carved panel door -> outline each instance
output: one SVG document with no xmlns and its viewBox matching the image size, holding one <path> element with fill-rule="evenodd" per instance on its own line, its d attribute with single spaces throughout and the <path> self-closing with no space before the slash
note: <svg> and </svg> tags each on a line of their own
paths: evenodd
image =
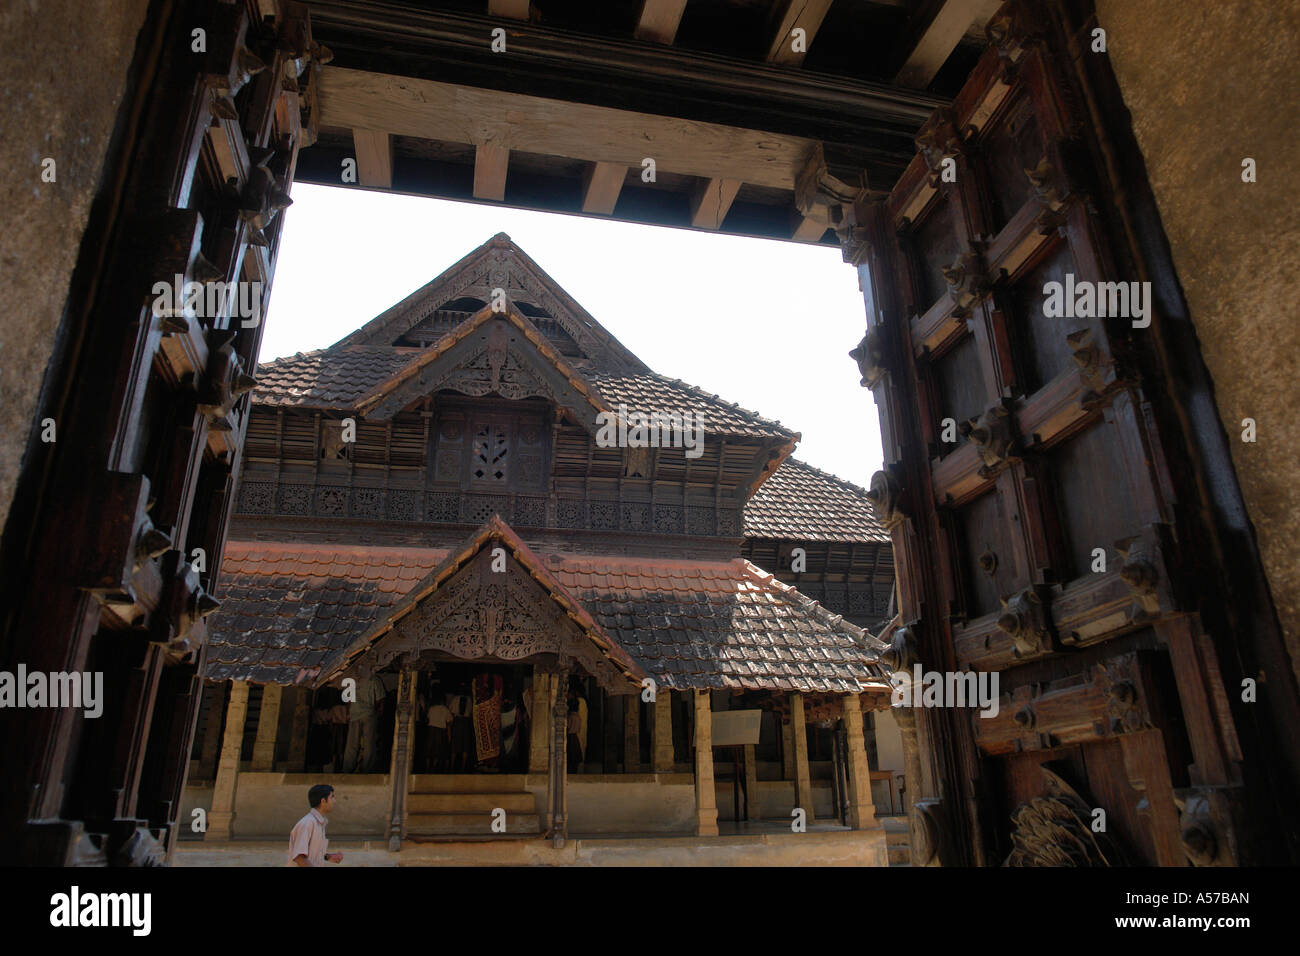
<svg viewBox="0 0 1300 956">
<path fill-rule="evenodd" d="M 1065 40 L 1028 5 L 1008 4 L 989 24 L 990 47 L 952 107 L 938 111 L 917 136 L 918 155 L 885 201 L 859 204 L 844 215 L 845 256 L 858 264 L 869 303 L 869 333 L 855 354 L 880 409 L 888 465 L 871 490 L 895 541 L 903 629 L 895 633 L 897 660 L 933 671 L 996 674 L 1001 695 L 996 718 L 952 706 L 919 710 L 925 781 L 917 783 L 936 855 L 950 862 L 993 864 L 1058 862 L 1079 839 L 1096 853 L 1089 863 L 1233 862 L 1231 801 L 1242 781 L 1235 723 L 1176 542 L 1187 532 L 1162 442 L 1176 440 L 1153 406 L 1166 397 L 1143 380 L 1153 303 L 1128 264 L 1114 262 L 1098 145 L 1067 57 L 1051 55 Z M 1043 813 L 1058 823 L 1056 843 L 1031 835 Z"/>
</svg>

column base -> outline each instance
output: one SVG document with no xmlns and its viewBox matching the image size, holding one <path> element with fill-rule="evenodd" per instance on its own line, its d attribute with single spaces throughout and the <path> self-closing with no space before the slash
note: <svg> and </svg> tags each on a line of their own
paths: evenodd
<svg viewBox="0 0 1300 956">
<path fill-rule="evenodd" d="M 204 834 L 204 840 L 229 841 L 233 838 L 233 826 L 234 812 L 208 811 L 208 827 Z"/>
<path fill-rule="evenodd" d="M 719 829 L 717 825 L 717 810 L 714 808 L 697 811 L 697 819 L 696 836 L 719 836 Z"/>
</svg>

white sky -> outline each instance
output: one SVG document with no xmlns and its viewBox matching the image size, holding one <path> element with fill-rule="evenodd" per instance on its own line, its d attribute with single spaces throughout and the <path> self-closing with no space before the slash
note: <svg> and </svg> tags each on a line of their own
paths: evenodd
<svg viewBox="0 0 1300 956">
<path fill-rule="evenodd" d="M 331 345 L 433 278 L 497 232 L 505 232 L 596 319 L 651 368 L 781 422 L 802 435 L 795 456 L 865 487 L 882 460 L 878 417 L 870 391 L 859 386 L 857 367 L 847 353 L 863 337 L 864 307 L 854 268 L 843 263 L 838 249 L 720 235 L 338 187 L 298 184 L 286 219 L 260 360 Z"/>
</svg>

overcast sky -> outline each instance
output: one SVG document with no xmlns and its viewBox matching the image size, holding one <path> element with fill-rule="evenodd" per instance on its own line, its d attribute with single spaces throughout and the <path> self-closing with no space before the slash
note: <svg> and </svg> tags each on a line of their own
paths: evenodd
<svg viewBox="0 0 1300 956">
<path fill-rule="evenodd" d="M 795 456 L 865 487 L 882 460 L 878 417 L 870 391 L 859 386 L 856 366 L 847 354 L 864 334 L 864 306 L 854 269 L 842 262 L 838 249 L 516 210 L 495 205 L 456 202 L 297 183 L 288 209 L 260 360 L 328 346 L 414 291 L 499 231 L 506 233 L 607 329 L 655 371 L 680 379 L 802 432 Z"/>
</svg>

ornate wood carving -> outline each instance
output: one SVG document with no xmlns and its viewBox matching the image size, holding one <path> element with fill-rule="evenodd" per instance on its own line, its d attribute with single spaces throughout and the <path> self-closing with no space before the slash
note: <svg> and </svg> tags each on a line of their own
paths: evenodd
<svg viewBox="0 0 1300 956">
<path fill-rule="evenodd" d="M 874 508 L 877 516 L 886 530 L 890 531 L 903 522 L 906 516 L 901 509 L 902 490 L 896 478 L 889 471 L 883 470 L 873 474 L 867 496 Z"/>
<path fill-rule="evenodd" d="M 1002 609 L 996 621 L 998 628 L 1010 636 L 1014 644 L 1014 655 L 1018 658 L 1034 656 L 1050 649 L 1050 627 L 1043 599 L 1035 588 L 1031 587 L 1001 599 Z"/>
<path fill-rule="evenodd" d="M 975 447 L 983 464 L 979 470 L 981 478 L 990 478 L 1008 464 L 1018 461 L 1018 443 L 1014 435 L 1011 413 L 1001 404 L 990 406 L 982 415 L 961 424 L 958 429 Z"/>
<path fill-rule="evenodd" d="M 883 353 L 878 332 L 873 329 L 868 331 L 858 345 L 847 354 L 856 361 L 861 377 L 860 385 L 874 389 L 886 373 L 883 360 Z"/>
</svg>

